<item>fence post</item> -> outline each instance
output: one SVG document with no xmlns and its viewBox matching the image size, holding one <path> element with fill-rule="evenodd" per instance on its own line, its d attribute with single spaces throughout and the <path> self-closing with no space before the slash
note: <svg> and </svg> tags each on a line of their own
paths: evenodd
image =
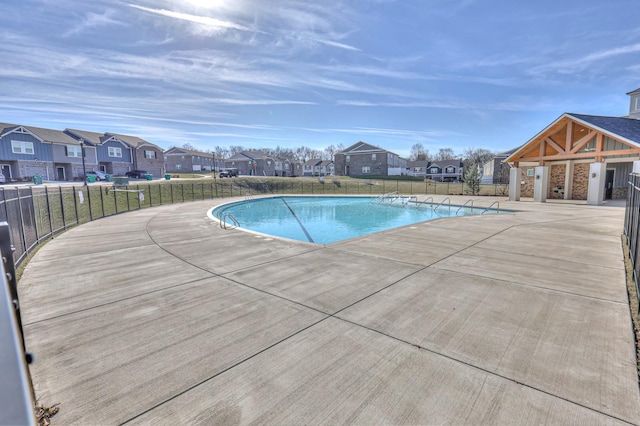
<svg viewBox="0 0 640 426">
<path fill-rule="evenodd" d="M 72 185 L 73 196 L 74 204 L 74 208 L 76 221 L 76 225 L 79 225 L 79 218 L 77 202 L 77 195 L 76 190 L 74 185 Z"/>
<path fill-rule="evenodd" d="M 103 195 L 102 187 L 102 185 L 100 188 L 100 200 L 102 216 L 104 219 L 105 215 L 104 197 Z"/>
<path fill-rule="evenodd" d="M 50 206 L 48 188 L 49 187 L 45 186 L 45 194 L 47 205 L 47 210 L 50 228 L 50 234 L 53 239 L 54 232 Z"/>
<path fill-rule="evenodd" d="M 89 209 L 90 218 L 90 222 L 91 221 L 95 220 L 93 219 L 92 208 L 90 191 L 91 187 L 88 185 L 86 186 L 87 192 L 87 197 Z"/>
<path fill-rule="evenodd" d="M 63 196 L 62 187 L 60 186 L 58 187 L 59 191 L 61 207 L 61 212 L 63 224 L 63 228 L 66 232 L 66 222 L 64 204 L 64 200 Z"/>
<path fill-rule="evenodd" d="M 21 232 L 23 247 L 23 253 L 26 254 L 27 252 L 27 246 L 25 230 L 23 213 L 22 210 L 22 204 L 20 196 L 20 191 L 19 187 L 16 187 L 17 194 L 18 208 L 20 219 L 21 228 Z M 36 238 L 37 236 L 37 231 L 36 233 Z"/>
</svg>

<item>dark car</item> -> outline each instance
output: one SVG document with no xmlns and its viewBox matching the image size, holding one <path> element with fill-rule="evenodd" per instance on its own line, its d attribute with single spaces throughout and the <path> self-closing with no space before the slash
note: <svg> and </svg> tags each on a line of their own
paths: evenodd
<svg viewBox="0 0 640 426">
<path fill-rule="evenodd" d="M 224 169 L 220 170 L 219 174 L 220 178 L 227 177 L 236 177 L 240 174 L 239 173 L 237 168 L 226 168 L 228 169 Z"/>
<path fill-rule="evenodd" d="M 125 176 L 131 178 L 144 179 L 148 173 L 144 170 L 132 170 L 125 173 Z"/>
</svg>

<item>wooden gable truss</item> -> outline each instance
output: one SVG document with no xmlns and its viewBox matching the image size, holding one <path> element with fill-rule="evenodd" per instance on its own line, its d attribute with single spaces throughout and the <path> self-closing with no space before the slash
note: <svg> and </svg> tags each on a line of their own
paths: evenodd
<svg viewBox="0 0 640 426">
<path fill-rule="evenodd" d="M 518 167 L 520 163 L 536 163 L 541 166 L 550 161 L 588 159 L 592 159 L 596 162 L 602 162 L 608 157 L 613 157 L 623 155 L 640 155 L 640 146 L 624 139 L 615 134 L 605 131 L 587 123 L 565 114 L 508 157 L 504 162 L 513 163 L 513 167 Z M 624 149 L 605 150 L 604 144 L 605 136 L 621 144 Z M 590 145 L 595 145 L 591 148 L 586 148 Z"/>
</svg>

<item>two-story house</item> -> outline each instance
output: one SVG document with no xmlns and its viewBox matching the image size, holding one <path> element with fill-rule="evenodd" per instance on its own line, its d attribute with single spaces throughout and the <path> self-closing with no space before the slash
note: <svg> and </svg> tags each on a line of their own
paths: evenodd
<svg viewBox="0 0 640 426">
<path fill-rule="evenodd" d="M 30 126 L 0 123 L 0 169 L 7 179 L 16 181 L 29 180 L 34 176 L 39 175 L 45 180 L 70 180 L 83 177 L 82 166 L 82 147 L 78 141 L 61 131 Z M 85 167 L 89 170 L 94 170 L 97 165 L 95 150 L 90 148 L 85 150 Z"/>
<path fill-rule="evenodd" d="M 380 176 L 401 175 L 406 172 L 407 160 L 402 158 L 394 153 L 361 141 L 335 154 L 334 162 L 335 166 L 335 173 L 347 176 L 365 176 L 369 175 Z"/>
<path fill-rule="evenodd" d="M 158 146 L 139 137 L 135 136 L 111 133 L 105 133 L 106 136 L 115 136 L 121 141 L 125 142 L 131 149 L 133 162 L 132 167 L 135 170 L 143 170 L 157 178 L 162 177 L 165 171 L 164 160 L 164 151 Z"/>
<path fill-rule="evenodd" d="M 169 173 L 187 173 L 205 171 L 210 171 L 214 168 L 219 168 L 213 163 L 216 162 L 215 154 L 178 147 L 174 147 L 164 152 L 164 160 L 166 171 Z"/>
<path fill-rule="evenodd" d="M 273 176 L 275 171 L 275 165 L 273 160 L 258 152 L 244 151 L 235 154 L 225 160 L 225 167 L 230 168 L 237 168 L 241 175 Z"/>
<path fill-rule="evenodd" d="M 435 162 L 428 162 L 425 173 L 425 178 L 430 180 L 442 182 L 447 182 L 462 181 L 464 174 L 464 170 L 463 161 L 459 159 L 453 160 L 446 160 Z"/>
<path fill-rule="evenodd" d="M 119 176 L 124 174 L 128 171 L 133 170 L 133 155 L 131 147 L 117 136 L 112 134 L 107 134 L 75 129 L 65 129 L 65 133 L 72 137 L 86 147 L 91 147 L 95 148 L 99 170 L 106 173 Z"/>
</svg>

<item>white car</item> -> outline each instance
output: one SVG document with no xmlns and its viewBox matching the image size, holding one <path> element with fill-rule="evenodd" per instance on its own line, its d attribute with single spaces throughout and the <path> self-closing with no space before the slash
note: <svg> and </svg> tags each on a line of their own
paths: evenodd
<svg viewBox="0 0 640 426">
<path fill-rule="evenodd" d="M 106 175 L 104 172 L 98 171 L 87 171 L 86 174 L 86 176 L 94 176 L 96 177 L 96 181 L 105 181 L 106 179 Z"/>
</svg>

